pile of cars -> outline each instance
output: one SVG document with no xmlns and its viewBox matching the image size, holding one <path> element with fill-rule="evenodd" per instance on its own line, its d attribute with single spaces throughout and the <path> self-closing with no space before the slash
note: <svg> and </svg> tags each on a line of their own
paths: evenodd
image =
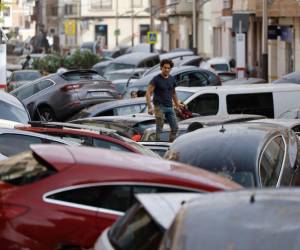
<svg viewBox="0 0 300 250">
<path fill-rule="evenodd" d="M 96 65 L 92 69 L 63 71 L 42 77 L 33 71 L 13 71 L 7 89 L 10 93 L 0 92 L 0 233 L 1 249 L 63 250 L 72 249 L 118 250 L 123 249 L 137 250 L 234 249 L 297 249 L 300 245 L 297 239 L 299 233 L 298 218 L 299 190 L 290 188 L 300 185 L 300 130 L 299 113 L 300 85 L 288 83 L 263 84 L 260 79 L 229 80 L 236 77 L 234 70 L 234 60 L 227 58 L 203 59 L 189 50 L 178 50 L 163 54 L 147 52 L 148 46 L 128 48 L 105 54 L 96 43 L 83 44 L 82 49 L 88 49 L 97 54 L 102 53 L 106 60 Z M 159 61 L 165 58 L 171 58 L 175 65 L 171 72 L 177 83 L 176 94 L 186 108 L 187 117 L 177 112 L 179 131 L 174 142 L 168 142 L 169 127 L 165 124 L 159 141 L 156 141 L 155 117 L 148 114 L 144 94 L 153 77 L 160 73 Z M 20 75 L 33 74 L 36 78 L 24 77 L 21 83 L 16 83 Z"/>
</svg>

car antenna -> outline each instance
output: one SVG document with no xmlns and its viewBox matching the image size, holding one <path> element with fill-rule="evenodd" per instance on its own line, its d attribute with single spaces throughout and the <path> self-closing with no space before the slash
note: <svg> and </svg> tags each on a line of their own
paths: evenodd
<svg viewBox="0 0 300 250">
<path fill-rule="evenodd" d="M 224 133 L 226 131 L 224 127 L 224 124 L 222 124 L 221 129 L 220 128 L 219 132 Z"/>
</svg>

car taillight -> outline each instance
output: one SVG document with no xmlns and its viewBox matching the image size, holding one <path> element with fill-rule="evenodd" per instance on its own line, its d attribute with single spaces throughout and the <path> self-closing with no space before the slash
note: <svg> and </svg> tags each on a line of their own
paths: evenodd
<svg viewBox="0 0 300 250">
<path fill-rule="evenodd" d="M 141 140 L 142 136 L 139 134 L 134 134 L 131 138 L 132 140 L 137 142 Z"/>
<path fill-rule="evenodd" d="M 0 202 L 0 218 L 3 219 L 13 219 L 26 213 L 29 209 L 29 208 L 23 206 L 12 204 L 1 204 Z"/>
<path fill-rule="evenodd" d="M 61 90 L 66 91 L 74 90 L 77 89 L 81 88 L 81 85 L 79 84 L 67 84 L 69 85 L 65 85 L 65 86 L 61 88 Z"/>
</svg>

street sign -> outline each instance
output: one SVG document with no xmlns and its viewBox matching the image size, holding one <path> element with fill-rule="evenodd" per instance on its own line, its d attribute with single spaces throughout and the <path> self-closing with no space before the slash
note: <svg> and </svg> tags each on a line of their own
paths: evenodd
<svg viewBox="0 0 300 250">
<path fill-rule="evenodd" d="M 65 34 L 68 36 L 75 36 L 76 32 L 76 21 L 74 20 L 68 20 L 64 21 Z"/>
<path fill-rule="evenodd" d="M 157 38 L 158 34 L 157 32 L 153 32 L 149 31 L 148 33 L 147 31 L 147 43 L 150 44 L 156 44 L 157 42 Z"/>
</svg>

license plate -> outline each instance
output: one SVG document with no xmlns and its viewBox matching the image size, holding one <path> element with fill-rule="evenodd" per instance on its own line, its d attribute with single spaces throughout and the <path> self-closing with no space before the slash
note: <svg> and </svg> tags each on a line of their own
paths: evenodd
<svg viewBox="0 0 300 250">
<path fill-rule="evenodd" d="M 110 97 L 111 95 L 107 92 L 89 92 L 88 96 L 91 97 Z"/>
</svg>

